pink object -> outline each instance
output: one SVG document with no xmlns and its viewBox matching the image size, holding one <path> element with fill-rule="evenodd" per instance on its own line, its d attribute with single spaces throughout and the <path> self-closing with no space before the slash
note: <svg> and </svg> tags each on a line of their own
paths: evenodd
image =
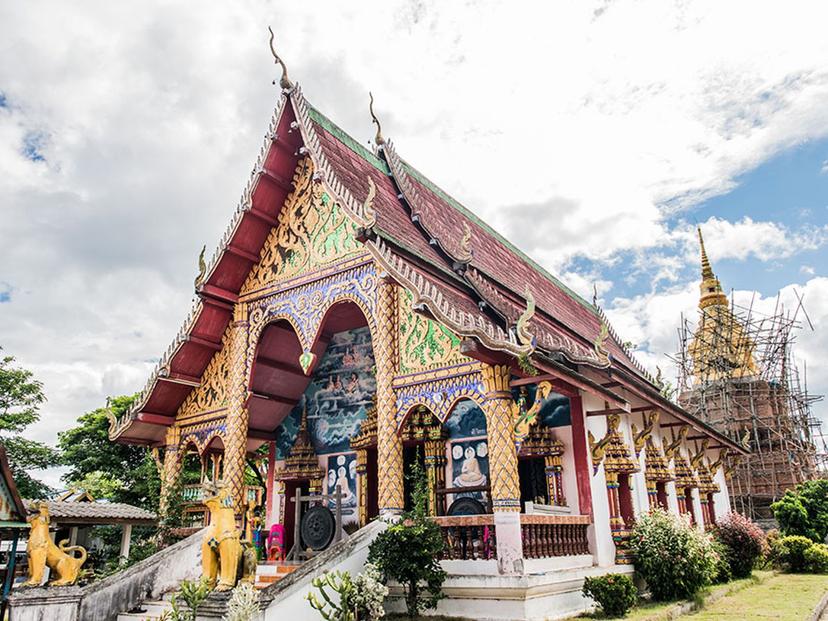
<svg viewBox="0 0 828 621">
<path fill-rule="evenodd" d="M 284 527 L 280 524 L 272 524 L 267 541 L 267 556 L 268 560 L 278 560 L 283 561 L 285 556 L 284 545 Z"/>
</svg>

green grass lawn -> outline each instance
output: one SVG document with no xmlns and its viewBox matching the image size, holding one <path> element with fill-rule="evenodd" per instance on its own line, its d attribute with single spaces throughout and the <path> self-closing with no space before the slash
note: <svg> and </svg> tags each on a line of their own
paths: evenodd
<svg viewBox="0 0 828 621">
<path fill-rule="evenodd" d="M 766 571 L 756 571 L 753 577 L 711 587 L 699 594 L 699 599 L 706 599 L 715 595 L 721 597 L 697 612 L 687 616 L 688 621 L 727 621 L 760 620 L 797 621 L 807 618 L 828 590 L 828 575 L 798 574 L 776 574 Z M 644 603 L 631 611 L 624 621 L 659 621 L 666 618 L 666 613 L 676 606 L 677 602 L 662 603 Z M 582 616 L 587 618 L 602 619 L 607 618 L 597 613 Z"/>
<path fill-rule="evenodd" d="M 748 619 L 789 621 L 807 619 L 822 597 L 828 590 L 828 575 L 796 574 L 777 574 L 761 584 L 747 588 L 737 593 L 723 598 L 689 617 L 687 621 L 732 621 Z"/>
</svg>

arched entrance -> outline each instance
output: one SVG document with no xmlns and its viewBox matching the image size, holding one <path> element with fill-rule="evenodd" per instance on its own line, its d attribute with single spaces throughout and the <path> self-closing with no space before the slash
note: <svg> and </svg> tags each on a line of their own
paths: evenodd
<svg viewBox="0 0 828 621">
<path fill-rule="evenodd" d="M 276 318 L 261 331 L 256 348 L 250 380 L 248 451 L 267 444 L 270 457 L 267 486 L 273 497 L 267 504 L 266 526 L 281 524 L 285 534 L 285 550 L 292 546 L 295 512 L 294 497 L 298 489 L 302 495 L 333 494 L 337 487 L 342 491 L 343 523 L 348 528 L 356 528 L 360 520 L 360 505 L 373 506 L 376 514 L 376 499 L 362 498 L 367 487 L 376 490 L 376 452 L 374 448 L 373 470 L 368 467 L 367 446 L 361 460 L 351 441 L 357 437 L 375 398 L 376 382 L 373 373 L 374 361 L 371 333 L 364 311 L 355 303 L 348 300 L 333 304 L 324 315 L 308 357 L 302 346 L 291 317 Z M 357 478 L 360 469 L 364 479 Z"/>
</svg>

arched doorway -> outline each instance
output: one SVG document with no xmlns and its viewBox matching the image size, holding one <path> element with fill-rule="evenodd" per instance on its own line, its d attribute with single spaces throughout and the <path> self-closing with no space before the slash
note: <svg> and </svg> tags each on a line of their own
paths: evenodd
<svg viewBox="0 0 828 621">
<path fill-rule="evenodd" d="M 252 451 L 266 443 L 269 448 L 268 489 L 272 489 L 272 500 L 267 503 L 266 525 L 281 524 L 285 534 L 284 548 L 289 550 L 292 545 L 295 510 L 293 499 L 297 490 L 303 495 L 332 494 L 337 487 L 342 491 L 343 523 L 348 529 L 356 529 L 360 519 L 360 489 L 376 486 L 376 469 L 362 468 L 365 478 L 374 477 L 373 486 L 357 479 L 358 464 L 356 447 L 351 446 L 368 414 L 376 392 L 376 381 L 373 374 L 374 360 L 371 333 L 366 316 L 358 305 L 349 300 L 331 305 L 322 320 L 309 356 L 303 355 L 304 350 L 290 317 L 280 318 L 268 324 L 259 335 L 250 380 L 248 451 Z M 299 360 L 310 361 L 306 374 Z"/>
</svg>

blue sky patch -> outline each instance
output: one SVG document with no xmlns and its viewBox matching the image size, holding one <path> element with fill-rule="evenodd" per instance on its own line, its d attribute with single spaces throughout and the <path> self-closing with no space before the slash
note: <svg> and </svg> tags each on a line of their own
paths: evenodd
<svg viewBox="0 0 828 621">
<path fill-rule="evenodd" d="M 0 108 L 4 108 L 8 107 L 6 95 L 1 91 L 0 92 Z"/>
<path fill-rule="evenodd" d="M 12 288 L 10 284 L 6 283 L 0 282 L 0 304 L 5 303 L 10 303 L 12 298 Z"/>
<path fill-rule="evenodd" d="M 46 135 L 41 132 L 31 131 L 26 133 L 23 140 L 23 147 L 22 151 L 25 157 L 30 160 L 36 162 L 41 162 L 46 160 L 42 152 L 46 142 Z"/>
</svg>

